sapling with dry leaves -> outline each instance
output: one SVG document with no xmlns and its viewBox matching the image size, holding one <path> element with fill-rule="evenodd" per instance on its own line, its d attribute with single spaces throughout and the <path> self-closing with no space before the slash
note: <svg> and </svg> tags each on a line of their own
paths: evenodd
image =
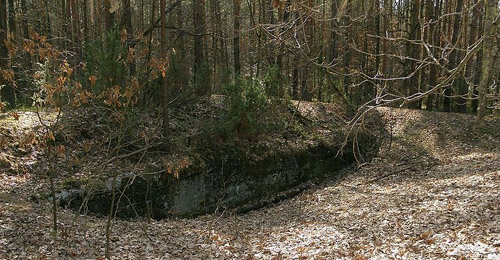
<svg viewBox="0 0 500 260">
<path fill-rule="evenodd" d="M 47 174 L 50 182 L 50 189 L 52 205 L 53 231 L 54 240 L 57 239 L 58 224 L 57 219 L 57 200 L 55 183 L 56 173 L 54 164 L 58 157 L 65 158 L 66 149 L 63 144 L 58 144 L 60 137 L 56 138 L 59 124 L 64 109 L 68 103 L 67 96 L 72 83 L 71 78 L 73 71 L 69 64 L 66 60 L 61 60 L 61 56 L 60 52 L 47 42 L 46 37 L 39 37 L 36 32 L 32 32 L 34 39 L 30 45 L 37 53 L 42 53 L 45 55 L 40 59 L 44 64 L 39 64 L 40 70 L 33 75 L 34 81 L 39 90 L 33 96 L 33 104 L 36 109 L 37 120 L 43 132 L 41 140 L 41 147 L 44 148 L 48 156 L 48 170 Z"/>
</svg>

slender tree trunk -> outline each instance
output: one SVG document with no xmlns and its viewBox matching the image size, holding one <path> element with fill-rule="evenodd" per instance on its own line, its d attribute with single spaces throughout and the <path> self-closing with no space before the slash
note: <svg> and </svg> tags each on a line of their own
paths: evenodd
<svg viewBox="0 0 500 260">
<path fill-rule="evenodd" d="M 9 29 L 9 33 L 14 37 L 16 36 L 16 32 L 15 13 L 15 9 L 14 0 L 8 0 L 9 9 L 8 14 Z"/>
<path fill-rule="evenodd" d="M 437 0 L 434 7 L 432 6 L 433 0 L 428 0 L 428 7 L 429 17 L 432 17 L 432 23 L 430 24 L 429 33 L 430 41 L 434 47 L 432 49 L 432 53 L 437 59 L 438 51 L 437 46 L 441 46 L 440 37 L 440 23 L 438 23 L 438 19 L 440 12 L 441 1 Z M 429 73 L 429 87 L 433 87 L 436 85 L 438 73 L 437 69 L 437 65 L 431 65 Z M 435 94 L 431 94 L 427 97 L 426 104 L 426 110 L 434 110 L 436 98 Z M 432 11 L 432 15 L 430 14 Z"/>
<path fill-rule="evenodd" d="M 9 0 L 8 3 L 9 7 L 8 12 L 8 21 L 9 25 L 8 26 L 9 30 L 8 38 L 8 42 L 16 44 L 17 32 L 15 18 L 15 9 L 14 0 Z M 11 103 L 14 108 L 16 104 L 16 93 L 17 91 L 15 87 L 14 88 L 15 84 L 13 84 L 8 88 L 12 88 L 10 90 L 10 94 L 13 96 L 12 101 L 14 103 Z M 19 70 L 17 67 L 12 67 L 12 68 L 14 72 L 14 81 L 17 81 L 17 77 Z M 11 57 L 9 54 L 9 64 L 12 64 L 15 57 Z"/>
<path fill-rule="evenodd" d="M 344 30 L 344 40 L 343 38 L 344 43 L 343 52 L 344 52 L 343 63 L 343 71 L 344 75 L 343 82 L 343 89 L 345 94 L 348 99 L 349 101 L 350 99 L 350 93 L 351 95 L 349 88 L 351 83 L 350 78 L 350 69 L 351 55 L 351 51 L 349 46 L 349 42 L 350 36 L 349 29 Z M 348 18 L 345 18 L 346 21 L 348 22 Z"/>
<path fill-rule="evenodd" d="M 467 113 L 468 99 L 468 86 L 465 78 L 465 74 L 460 74 L 456 80 L 456 84 L 455 88 L 459 96 L 455 101 L 456 108 L 457 112 L 463 113 Z M 458 27 L 459 33 L 459 37 L 457 46 L 461 49 L 467 48 L 467 44 L 466 40 L 467 40 L 468 23 L 468 19 L 469 14 L 461 9 L 463 8 L 460 9 L 461 14 L 459 18 L 460 18 L 460 26 Z M 464 57 L 466 55 L 462 52 L 457 52 L 456 59 L 455 61 L 458 65 Z M 466 6 L 467 11 L 470 7 L 469 0 L 461 0 Z"/>
<path fill-rule="evenodd" d="M 299 80 L 299 72 L 298 68 L 299 60 L 298 54 L 295 54 L 294 57 L 292 76 L 292 95 L 293 99 L 298 100 L 299 98 L 298 90 Z"/>
<path fill-rule="evenodd" d="M 265 10 L 265 14 L 264 14 L 266 18 L 267 24 L 273 25 L 275 22 L 274 9 L 273 5 L 272 0 L 264 0 L 265 4 L 264 8 Z M 268 61 L 270 66 L 275 66 L 276 64 L 276 60 L 275 49 L 273 44 L 268 44 L 269 48 L 268 49 Z"/>
<path fill-rule="evenodd" d="M 480 34 L 482 21 L 482 12 L 481 12 L 483 4 L 483 0 L 476 0 L 479 2 L 475 6 L 473 10 L 469 40 L 469 46 L 473 45 L 477 41 Z M 467 65 L 466 74 L 467 79 L 475 85 L 479 82 L 479 76 L 480 72 L 478 72 L 479 64 L 480 63 L 481 55 L 477 54 L 476 60 L 471 59 Z M 478 105 L 477 99 L 473 99 L 471 103 L 471 111 L 476 114 Z M 472 90 L 472 96 L 477 96 L 477 88 L 478 87 L 474 86 Z"/>
<path fill-rule="evenodd" d="M 52 26 L 49 11 L 49 6 L 48 8 L 49 2 L 50 1 L 46 0 L 43 2 L 43 6 L 44 14 L 41 16 L 44 18 L 44 22 L 45 24 L 43 33 L 46 35 L 49 40 L 47 41 L 51 42 L 52 30 Z"/>
<path fill-rule="evenodd" d="M 104 9 L 105 23 L 105 27 L 107 31 L 110 31 L 112 27 L 112 18 L 110 12 L 110 0 L 104 0 Z"/>
<path fill-rule="evenodd" d="M 5 44 L 7 40 L 8 27 L 8 23 L 7 18 L 8 18 L 7 5 L 7 1 L 5 0 L 0 0 L 0 66 L 2 66 L 2 70 L 6 68 L 4 67 L 7 63 L 7 58 L 8 52 L 7 47 Z"/>
<path fill-rule="evenodd" d="M 89 30 L 88 32 L 91 37 L 89 38 L 93 38 L 94 34 L 93 32 L 95 31 L 93 28 L 95 24 L 95 15 L 94 4 L 94 0 L 88 0 L 89 4 Z"/>
<path fill-rule="evenodd" d="M 210 0 L 210 16 L 212 20 L 212 30 L 211 47 L 213 55 L 212 63 L 213 81 L 214 84 L 213 89 L 215 90 L 217 86 L 215 82 L 220 82 L 221 73 L 219 63 L 220 65 L 221 61 L 219 41 L 221 29 L 221 23 L 219 23 L 220 19 L 220 13 L 218 13 L 218 9 L 219 1 L 215 0 Z"/>
<path fill-rule="evenodd" d="M 330 61 L 332 65 L 334 65 L 333 64 L 337 58 L 337 28 L 337 23 L 338 23 L 336 19 L 331 19 L 330 24 L 330 31 L 331 29 L 330 38 Z M 331 0 L 331 13 L 332 17 L 335 17 L 338 11 L 338 0 Z"/>
<path fill-rule="evenodd" d="M 263 33 L 262 29 L 257 25 L 262 24 L 262 19 L 261 0 L 260 0 L 252 6 L 252 2 L 247 0 L 247 4 L 252 11 L 251 20 L 250 24 L 252 28 L 256 28 L 253 34 L 255 38 L 254 43 L 256 46 L 256 50 L 252 56 L 251 65 L 250 67 L 256 69 L 252 69 L 251 77 L 261 77 L 261 63 L 263 52 L 262 43 Z"/>
<path fill-rule="evenodd" d="M 153 46 L 153 38 L 154 32 L 150 32 L 152 33 L 149 33 L 149 36 L 147 44 L 147 53 L 145 59 L 145 63 L 147 64 L 151 61 L 151 57 Z M 155 16 L 157 12 L 156 11 L 156 1 L 154 0 L 152 1 L 151 2 L 150 15 L 149 20 L 150 18 L 150 22 L 149 26 L 151 26 L 151 28 L 155 26 Z M 147 99 L 147 95 L 146 97 L 145 92 L 142 96 L 143 101 L 142 102 L 143 104 L 147 104 L 148 100 Z M 149 83 L 148 81 L 148 85 L 149 87 Z M 161 17 L 160 20 L 161 22 Z"/>
<path fill-rule="evenodd" d="M 70 36 L 68 28 L 68 21 L 69 17 L 67 15 L 66 0 L 61 0 L 61 22 L 62 26 L 61 39 L 61 44 L 65 50 L 66 48 L 67 50 L 67 43 Z"/>
<path fill-rule="evenodd" d="M 8 41 L 8 23 L 7 0 L 0 0 L 0 69 L 7 69 L 8 63 L 8 59 L 9 55 L 8 53 L 8 49 L 6 45 Z M 8 102 L 9 107 L 15 107 L 15 96 L 14 89 L 11 82 L 4 78 L 0 74 L 0 84 L 5 85 L 1 90 L 1 94 L 2 100 Z"/>
<path fill-rule="evenodd" d="M 132 10 L 130 0 L 122 0 L 123 15 L 122 13 L 121 18 L 120 26 L 122 30 L 126 30 L 127 36 L 127 47 L 132 40 L 133 40 L 134 34 L 133 26 L 132 21 Z M 131 77 L 134 77 L 136 72 L 136 68 L 135 59 L 132 58 L 129 62 L 129 72 Z"/>
<path fill-rule="evenodd" d="M 106 24 L 105 22 L 103 23 L 106 19 L 104 16 L 105 16 L 102 6 L 103 6 L 103 1 L 100 1 L 94 0 L 94 4 L 95 24 L 94 33 L 95 33 L 94 37 L 97 38 L 101 36 Z"/>
<path fill-rule="evenodd" d="M 188 82 L 188 70 L 189 70 L 186 62 L 182 62 L 181 61 L 180 67 L 180 84 L 179 88 L 183 88 L 187 86 Z M 180 34 L 177 40 L 177 45 L 179 52 L 180 60 L 185 61 L 186 59 L 186 52 L 184 47 L 185 45 L 185 40 L 184 33 L 180 33 Z M 177 19 L 177 26 L 182 29 L 184 27 L 183 6 L 181 1 L 177 7 L 176 17 Z"/>
<path fill-rule="evenodd" d="M 83 6 L 82 10 L 83 16 L 83 37 L 86 42 L 88 39 L 89 34 L 88 33 L 89 29 L 88 18 L 88 1 L 90 0 L 83 0 Z"/>
<path fill-rule="evenodd" d="M 431 53 L 435 58 L 436 54 L 435 48 L 438 34 L 435 29 L 437 24 L 435 19 L 438 15 L 435 15 L 435 10 L 436 11 L 433 0 L 427 0 L 426 5 L 426 23 L 430 23 L 428 28 L 426 32 L 427 36 L 426 38 L 431 45 L 432 46 Z M 431 64 L 429 70 L 428 87 L 430 88 L 434 87 L 436 83 L 437 73 L 437 68 L 435 64 Z M 427 95 L 426 104 L 426 109 L 431 111 L 433 108 L 434 94 Z"/>
<path fill-rule="evenodd" d="M 22 36 L 23 40 L 29 40 L 30 38 L 29 31 L 29 27 L 27 15 L 27 11 L 26 0 L 21 0 L 20 2 L 22 19 L 21 17 L 21 26 Z M 33 67 L 33 63 L 31 57 L 31 56 L 28 52 L 24 52 L 22 56 L 22 65 L 29 70 Z M 30 87 L 30 83 L 26 80 L 22 80 L 18 85 L 21 89 L 26 90 L 27 90 L 28 96 L 32 96 L 33 91 Z"/>
<path fill-rule="evenodd" d="M 111 10 L 110 0 L 104 0 L 104 13 L 106 29 L 107 31 L 111 31 L 114 25 L 115 15 L 115 14 L 114 10 Z M 117 1 L 119 0 L 115 0 L 113 1 Z"/>
<path fill-rule="evenodd" d="M 79 15 L 78 4 L 76 0 L 70 0 L 71 6 L 71 12 L 72 20 L 71 18 L 72 23 L 74 39 L 74 50 L 77 55 L 77 56 L 81 56 L 80 39 L 80 26 Z M 75 60 L 79 59 L 75 56 Z"/>
<path fill-rule="evenodd" d="M 71 41 L 74 48 L 75 40 L 73 26 L 71 10 L 71 0 L 66 0 L 65 3 L 66 10 L 65 13 L 66 13 L 65 20 L 66 26 L 67 32 L 66 30 L 67 36 Z"/>
<path fill-rule="evenodd" d="M 414 0 L 413 3 L 411 13 L 411 21 L 410 40 L 420 40 L 421 34 L 419 19 L 420 19 L 420 0 Z M 421 45 L 411 44 L 410 42 L 409 52 L 410 50 L 410 56 L 413 60 L 409 61 L 410 67 L 409 73 L 414 73 L 418 65 L 416 61 L 420 58 L 420 51 Z M 419 86 L 418 75 L 416 72 L 407 82 L 408 94 L 412 95 L 418 92 L 420 88 Z M 419 108 L 419 102 L 415 102 L 408 104 L 408 108 Z"/>
<path fill-rule="evenodd" d="M 304 34 L 304 41 L 305 45 L 304 48 L 307 53 L 309 53 L 309 56 L 315 56 L 314 39 L 314 26 L 313 19 L 311 10 L 313 10 L 314 5 L 312 0 L 307 0 L 306 5 L 307 3 L 307 10 L 303 19 L 305 24 Z M 312 90 L 311 90 L 314 80 L 310 81 L 310 77 L 311 73 L 309 66 L 309 64 L 305 64 L 302 67 L 302 76 L 301 81 L 302 99 L 309 101 L 312 99 Z"/>
<path fill-rule="evenodd" d="M 22 25 L 22 32 L 24 39 L 29 39 L 29 28 L 27 16 L 27 11 L 26 0 L 20 0 L 21 6 L 21 11 L 22 17 L 21 21 Z"/>
<path fill-rule="evenodd" d="M 384 32 L 382 36 L 385 37 L 391 37 L 390 33 L 392 29 L 391 27 L 392 17 L 393 0 L 384 0 L 383 19 Z M 391 77 L 392 72 L 391 60 L 389 56 L 390 52 L 390 43 L 386 40 L 382 43 L 383 53 L 385 54 L 382 58 L 382 75 L 385 79 Z M 382 84 L 386 85 L 390 83 L 385 80 Z M 382 87 L 387 87 L 385 86 L 379 86 Z"/>
<path fill-rule="evenodd" d="M 452 30 L 452 38 L 451 43 L 453 44 L 454 48 L 450 56 L 449 68 L 450 70 L 454 69 L 457 65 L 459 61 L 459 53 L 458 49 L 460 44 L 459 42 L 460 26 L 461 18 L 460 14 L 462 10 L 463 0 L 457 0 L 456 5 L 455 12 L 459 14 L 454 16 L 454 20 Z M 453 89 L 458 90 L 456 89 L 461 87 L 456 83 L 461 81 L 457 78 L 454 85 L 446 88 L 444 93 L 445 95 L 443 103 L 443 107 L 444 111 L 452 111 L 451 97 L 453 94 Z M 467 108 L 465 103 L 460 110 Z M 461 102 L 461 99 L 457 99 L 457 101 Z M 460 112 L 466 112 L 462 111 Z"/>
<path fill-rule="evenodd" d="M 278 11 L 278 16 L 281 22 L 283 23 L 287 22 L 290 16 L 291 7 L 291 0 L 285 0 L 287 1 L 280 2 L 280 5 Z M 284 41 L 283 43 L 281 39 L 279 40 L 278 41 L 278 48 L 276 56 L 276 64 L 280 73 L 282 72 L 283 68 L 283 64 L 284 50 L 285 46 Z M 279 34 L 281 34 L 285 31 L 284 27 L 279 28 Z M 294 11 L 295 14 L 298 11 Z M 294 28 L 295 32 L 297 29 Z"/>
<path fill-rule="evenodd" d="M 234 63 L 234 67 L 235 79 L 237 79 L 240 75 L 241 71 L 240 56 L 240 0 L 233 0 L 233 22 L 234 28 L 233 47 Z"/>
<path fill-rule="evenodd" d="M 380 41 L 381 33 L 380 28 L 381 24 L 380 5 L 380 0 L 376 0 L 374 1 L 375 21 L 375 35 L 379 36 L 375 39 L 375 56 L 376 54 L 375 61 L 375 74 L 379 74 L 380 60 L 381 60 L 379 55 L 380 53 L 381 46 Z"/>
<path fill-rule="evenodd" d="M 163 105 L 162 103 L 163 111 L 162 109 L 163 121 L 163 137 L 166 142 L 169 134 L 169 126 L 168 103 L 169 103 L 168 96 L 168 89 L 167 78 L 163 75 L 162 75 Z M 166 47 L 166 18 L 165 16 L 166 0 L 160 0 L 160 9 L 161 27 L 160 48 L 160 52 L 163 60 L 166 64 L 168 57 Z"/>
<path fill-rule="evenodd" d="M 194 81 L 197 87 L 199 95 L 205 95 L 209 93 L 209 89 L 210 85 L 208 78 L 206 71 L 206 65 L 204 53 L 204 6 L 202 0 L 193 0 L 193 11 L 194 33 L 195 33 L 194 40 L 194 67 L 193 71 Z"/>
<path fill-rule="evenodd" d="M 487 102 L 486 98 L 488 91 L 488 87 L 489 81 L 491 77 L 491 64 L 493 57 L 493 48 L 491 48 L 495 42 L 494 35 L 496 24 L 495 26 L 493 22 L 497 15 L 498 11 L 498 0 L 486 0 L 486 14 L 485 19 L 483 47 L 482 53 L 483 61 L 482 59 L 481 77 L 478 89 L 479 100 L 477 116 L 478 120 L 482 120 L 486 116 Z"/>
</svg>

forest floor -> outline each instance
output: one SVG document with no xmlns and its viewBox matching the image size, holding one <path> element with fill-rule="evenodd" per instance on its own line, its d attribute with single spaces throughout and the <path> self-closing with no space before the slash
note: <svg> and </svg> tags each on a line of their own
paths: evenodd
<svg viewBox="0 0 500 260">
<path fill-rule="evenodd" d="M 432 259 L 500 259 L 500 120 L 489 120 L 480 124 L 470 115 L 384 108 L 380 110 L 390 134 L 383 143 L 378 157 L 357 169 L 351 168 L 342 170 L 337 177 L 280 203 L 241 215 L 223 216 L 212 215 L 189 219 L 150 221 L 115 221 L 112 238 L 112 252 L 115 259 Z M 60 230 L 58 240 L 54 244 L 50 230 L 51 225 L 50 204 L 46 202 L 35 203 L 31 198 L 44 184 L 33 174 L 15 174 L 0 171 L 0 259 L 42 259 L 57 256 L 64 259 L 92 259 L 102 257 L 104 253 L 106 219 L 102 217 L 84 216 L 77 217 L 72 210 L 60 210 L 59 215 Z M 9 158 L 0 158 L 0 163 L 8 163 Z"/>
</svg>

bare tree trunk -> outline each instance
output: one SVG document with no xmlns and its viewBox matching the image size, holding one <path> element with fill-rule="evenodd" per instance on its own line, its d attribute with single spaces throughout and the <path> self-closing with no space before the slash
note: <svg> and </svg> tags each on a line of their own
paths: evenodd
<svg viewBox="0 0 500 260">
<path fill-rule="evenodd" d="M 22 30 L 23 36 L 25 39 L 29 39 L 29 28 L 27 16 L 27 11 L 26 0 L 20 0 L 21 6 L 22 21 L 21 19 L 22 26 Z"/>
<path fill-rule="evenodd" d="M 109 11 L 110 11 L 110 0 L 104 0 L 104 9 L 105 23 L 105 27 L 107 31 L 111 30 L 112 26 L 112 18 Z"/>
<path fill-rule="evenodd" d="M 275 23 L 274 14 L 274 10 L 272 2 L 272 0 L 264 0 L 264 14 L 266 23 L 271 25 Z M 274 48 L 273 44 L 267 44 L 269 45 L 267 58 L 270 66 L 275 66 L 276 64 L 275 48 Z"/>
<path fill-rule="evenodd" d="M 66 13 L 65 17 L 66 31 L 67 38 L 70 39 L 72 44 L 74 45 L 75 43 L 74 33 L 73 26 L 71 10 L 71 0 L 66 0 L 64 5 L 66 8 L 65 13 Z"/>
<path fill-rule="evenodd" d="M 299 59 L 298 54 L 295 54 L 294 57 L 292 77 L 292 95 L 293 99 L 298 100 L 299 98 L 298 90 L 299 80 L 299 76 L 298 69 Z"/>
<path fill-rule="evenodd" d="M 163 107 L 162 111 L 163 121 L 163 137 L 166 142 L 169 134 L 169 126 L 168 103 L 169 103 L 168 96 L 168 86 L 165 75 L 162 75 L 162 93 L 163 97 L 162 98 L 163 102 L 162 107 Z M 165 16 L 166 0 L 160 0 L 160 8 L 161 28 L 160 47 L 160 51 L 162 58 L 165 63 L 167 62 L 168 56 L 166 48 L 166 18 Z"/>
<path fill-rule="evenodd" d="M 437 58 L 438 52 L 436 46 L 440 46 L 440 24 L 437 22 L 438 20 L 440 9 L 440 0 L 437 0 L 433 7 L 433 0 L 427 0 L 427 10 L 429 18 L 428 17 L 429 23 L 432 18 L 432 22 L 430 25 L 428 35 L 429 33 L 429 41 L 433 47 L 431 50 L 432 55 Z M 437 69 L 437 65 L 434 64 L 430 66 L 429 77 L 429 87 L 432 87 L 436 85 L 438 72 Z M 435 94 L 431 94 L 427 96 L 426 105 L 426 110 L 432 110 L 435 106 Z"/>
<path fill-rule="evenodd" d="M 466 113 L 468 104 L 468 87 L 466 83 L 465 76 L 464 74 L 460 74 L 456 80 L 455 88 L 458 93 L 459 97 L 455 99 L 456 111 L 462 113 Z M 459 18 L 460 20 L 460 25 L 458 28 L 459 33 L 459 37 L 457 47 L 461 49 L 467 48 L 467 34 L 468 16 L 469 16 L 468 12 L 462 11 L 463 8 L 460 9 L 461 14 Z M 464 57 L 464 53 L 457 51 L 456 60 L 457 66 Z M 457 2 L 461 2 L 467 5 L 465 8 L 468 10 L 470 7 L 470 3 L 466 0 L 465 3 L 461 0 Z"/>
<path fill-rule="evenodd" d="M 8 24 L 7 17 L 8 19 L 7 5 L 7 1 L 5 0 L 0 0 L 0 55 L 0 66 L 1 64 L 3 69 L 4 67 L 7 62 L 6 58 L 7 58 L 8 51 L 7 53 L 7 46 L 5 45 L 7 38 L 8 28 Z"/>
<path fill-rule="evenodd" d="M 89 35 L 93 36 L 92 30 L 93 31 L 95 30 L 91 29 L 94 27 L 95 22 L 94 18 L 95 20 L 94 4 L 94 0 L 88 0 L 89 4 L 89 30 Z"/>
<path fill-rule="evenodd" d="M 306 2 L 307 6 L 307 10 L 304 15 L 302 20 L 303 20 L 305 28 L 304 33 L 304 41 L 305 45 L 304 47 L 306 52 L 310 54 L 309 56 L 313 57 L 315 53 L 314 42 L 314 26 L 313 19 L 311 10 L 313 10 L 314 5 L 312 0 L 309 0 Z M 314 81 L 309 81 L 310 76 L 311 72 L 308 64 L 304 64 L 302 67 L 302 73 L 301 84 L 302 96 L 303 100 L 311 101 L 312 97 L 312 93 L 311 89 Z"/>
<path fill-rule="evenodd" d="M 181 62 L 180 67 L 180 86 L 177 87 L 183 88 L 187 86 L 188 82 L 188 70 L 189 72 L 188 66 L 186 62 Z M 177 40 L 178 43 L 180 60 L 185 61 L 186 59 L 186 52 L 184 47 L 185 45 L 185 40 L 184 33 L 180 33 L 180 34 Z M 177 26 L 182 29 L 184 26 L 183 8 L 182 3 L 182 2 L 178 5 L 176 14 L 177 22 Z"/>
<path fill-rule="evenodd" d="M 97 38 L 101 36 L 103 31 L 105 27 L 105 21 L 104 23 L 101 21 L 105 20 L 104 14 L 102 6 L 103 1 L 98 1 L 94 0 L 94 10 L 95 20 L 94 37 Z"/>
<path fill-rule="evenodd" d="M 411 16 L 411 21 L 410 40 L 420 40 L 421 36 L 420 23 L 419 24 L 420 14 L 420 0 L 414 0 L 412 5 Z M 409 61 L 410 65 L 410 72 L 414 72 L 417 68 L 418 65 L 416 61 L 420 58 L 420 50 L 421 46 L 419 45 L 409 43 L 410 45 L 409 52 L 410 50 L 410 56 L 414 60 Z M 410 95 L 414 94 L 418 92 L 420 88 L 418 79 L 417 74 L 413 74 L 407 82 L 408 86 L 408 94 Z M 419 108 L 419 102 L 413 102 L 408 105 L 409 108 Z"/>
<path fill-rule="evenodd" d="M 66 48 L 67 50 L 67 44 L 68 40 L 66 39 L 70 39 L 70 36 L 68 26 L 68 21 L 69 17 L 67 15 L 66 0 L 61 0 L 61 22 L 62 26 L 61 39 L 61 44 L 65 50 Z"/>
<path fill-rule="evenodd" d="M 344 50 L 343 69 L 344 76 L 343 81 L 343 89 L 345 94 L 349 99 L 351 94 L 349 88 L 351 83 L 350 76 L 350 71 L 351 53 L 348 41 L 347 39 L 345 42 Z M 349 34 L 346 30 L 345 34 L 346 40 L 349 36 Z"/>
<path fill-rule="evenodd" d="M 278 11 L 278 16 L 280 20 L 281 23 L 284 23 L 288 21 L 290 15 L 291 5 L 291 0 L 287 0 L 282 2 L 281 1 Z M 278 41 L 278 48 L 276 56 L 276 64 L 280 72 L 280 74 L 283 68 L 283 64 L 284 50 L 285 46 L 284 41 L 283 43 L 281 39 L 279 40 Z M 284 32 L 286 28 L 283 26 L 279 29 L 280 33 L 280 34 Z M 294 13 L 298 12 L 295 9 Z"/>
<path fill-rule="evenodd" d="M 234 67 L 235 79 L 237 79 L 240 75 L 241 71 L 240 56 L 240 0 L 233 0 L 233 22 L 234 28 L 233 47 L 234 63 Z"/>
<path fill-rule="evenodd" d="M 390 36 L 391 27 L 392 15 L 391 16 L 393 5 L 393 0 L 384 0 L 383 24 L 384 28 L 384 33 L 383 37 Z M 382 58 L 382 73 L 383 77 L 387 78 L 390 77 L 392 73 L 391 68 L 391 63 L 390 65 L 391 60 L 388 54 L 390 54 L 390 45 L 388 41 L 384 41 L 382 45 L 384 55 Z M 384 82 L 383 84 L 389 84 L 388 82 Z M 379 86 L 382 87 L 384 86 Z"/>
<path fill-rule="evenodd" d="M 84 38 L 86 42 L 88 38 L 89 25 L 88 22 L 88 0 L 83 0 L 83 6 L 82 10 L 83 16 L 83 38 Z"/>
<path fill-rule="evenodd" d="M 207 69 L 204 54 L 204 6 L 202 0 L 193 0 L 193 14 L 194 30 L 195 34 L 194 39 L 194 65 L 193 74 L 195 83 L 198 89 L 198 95 L 205 95 L 209 93 L 209 89 L 210 85 L 209 81 L 207 77 L 205 70 Z"/>
<path fill-rule="evenodd" d="M 123 12 L 121 19 L 120 26 L 122 30 L 126 30 L 127 36 L 127 47 L 129 44 L 133 39 L 134 32 L 133 28 L 132 19 L 132 13 L 130 0 L 122 0 L 122 4 Z M 132 59 L 129 63 L 129 72 L 131 77 L 134 77 L 136 72 L 136 65 L 134 59 Z"/>
<path fill-rule="evenodd" d="M 494 20 L 497 15 L 498 7 L 498 0 L 486 0 L 486 14 L 485 19 L 483 47 L 482 53 L 483 61 L 482 59 L 481 77 L 478 89 L 479 101 L 478 110 L 477 114 L 478 120 L 482 120 L 486 116 L 487 102 L 486 96 L 488 91 L 488 87 L 489 81 L 491 77 L 491 68 L 493 56 L 493 48 L 490 47 L 494 45 L 495 41 L 494 36 L 495 29 Z"/>
<path fill-rule="evenodd" d="M 221 73 L 219 64 L 222 59 L 220 54 L 219 39 L 221 36 L 221 28 L 222 26 L 220 22 L 221 20 L 220 13 L 218 13 L 218 9 L 219 1 L 215 0 L 210 0 L 210 16 L 212 20 L 212 30 L 211 47 L 213 55 L 212 64 L 212 70 L 214 77 L 214 81 L 213 79 L 214 84 L 213 89 L 217 88 L 216 82 L 220 82 L 220 75 Z"/>
<path fill-rule="evenodd" d="M 104 13 L 106 29 L 107 31 L 111 31 L 114 25 L 115 14 L 114 10 L 111 10 L 110 0 L 104 0 Z M 119 1 L 117 0 L 112 0 L 115 1 Z"/>
<path fill-rule="evenodd" d="M 22 19 L 21 17 L 21 26 L 22 36 L 23 40 L 29 40 L 30 38 L 29 31 L 29 27 L 27 15 L 27 11 L 26 0 L 21 0 L 20 2 Z M 28 52 L 24 52 L 22 56 L 22 63 L 21 63 L 26 69 L 30 70 L 33 66 L 33 64 L 31 56 Z M 22 80 L 18 86 L 23 89 L 29 91 L 27 91 L 28 95 L 32 96 L 32 89 L 30 88 L 30 84 L 27 80 Z"/>
<path fill-rule="evenodd" d="M 459 61 L 459 53 L 457 49 L 459 48 L 459 41 L 458 37 L 460 33 L 460 26 L 461 18 L 460 14 L 462 10 L 463 0 L 457 0 L 456 3 L 455 13 L 457 13 L 454 18 L 452 37 L 451 43 L 452 43 L 454 48 L 451 53 L 450 57 L 449 68 L 450 70 L 454 69 L 457 65 Z M 444 111 L 452 111 L 451 97 L 452 93 L 453 95 L 452 89 L 461 88 L 455 83 L 453 87 L 451 86 L 447 87 L 444 93 L 445 95 L 443 103 L 443 107 Z M 459 82 L 460 80 L 458 77 L 454 82 Z"/>
<path fill-rule="evenodd" d="M 16 30 L 15 15 L 15 11 L 14 0 L 8 0 L 9 9 L 8 14 L 9 29 L 9 33 L 14 37 L 16 36 Z"/>
<path fill-rule="evenodd" d="M 6 45 L 8 41 L 8 19 L 7 4 L 6 0 L 0 0 L 0 69 L 7 69 L 8 63 L 8 56 L 9 58 L 8 50 Z M 15 107 L 15 96 L 14 89 L 11 83 L 0 75 L 0 83 L 5 85 L 1 90 L 1 99 L 9 103 L 9 107 Z"/>
<path fill-rule="evenodd" d="M 47 37 L 49 40 L 47 41 L 51 42 L 51 38 L 50 37 L 52 34 L 52 28 L 48 4 L 49 6 L 49 2 L 50 1 L 46 0 L 43 3 L 43 7 L 44 13 L 43 11 L 42 19 L 44 19 L 43 23 L 45 23 L 43 32 Z"/>
<path fill-rule="evenodd" d="M 349 28 L 345 28 L 344 30 L 343 28 L 343 46 L 344 44 L 343 50 L 344 54 L 343 59 L 343 71 L 344 75 L 343 80 L 343 91 L 349 101 L 350 99 L 350 89 L 349 89 L 351 81 L 350 80 L 350 67 L 351 57 L 350 42 L 350 37 Z M 343 13 L 346 16 L 342 17 L 343 22 L 343 26 L 347 26 L 348 25 L 350 21 L 348 16 L 350 12 L 350 8 L 347 6 L 345 7 L 347 8 L 342 11 L 338 11 Z"/>
<path fill-rule="evenodd" d="M 469 40 L 469 46 L 471 46 L 477 41 L 480 34 L 481 27 L 482 13 L 481 11 L 482 7 L 483 0 L 476 0 L 479 2 L 475 6 L 473 10 Z M 480 62 L 480 54 L 478 54 L 475 61 L 472 59 L 470 60 L 466 70 L 466 76 L 469 82 L 472 82 L 474 85 L 478 84 L 479 74 L 477 68 Z M 471 111 L 476 114 L 478 105 L 477 99 L 473 99 L 471 103 Z M 477 95 L 477 88 L 478 87 L 474 86 L 472 90 L 473 97 Z"/>
<path fill-rule="evenodd" d="M 80 26 L 79 15 L 78 4 L 76 0 L 70 0 L 71 6 L 71 12 L 72 20 L 71 18 L 72 23 L 74 39 L 74 49 L 75 53 L 79 56 L 81 56 L 81 49 L 79 45 L 80 43 Z M 75 56 L 75 60 L 79 59 Z"/>
<path fill-rule="evenodd" d="M 337 33 L 339 32 L 335 31 L 338 29 L 336 25 L 337 24 L 337 20 L 335 19 L 331 19 L 330 26 L 331 33 L 330 34 L 330 43 L 331 41 L 330 48 L 330 61 L 333 65 L 335 59 L 337 59 Z M 336 16 L 338 9 L 338 0 L 332 0 L 331 3 L 331 13 L 332 17 Z"/>
<path fill-rule="evenodd" d="M 14 0 L 9 0 L 8 2 L 9 8 L 8 13 L 9 33 L 7 37 L 9 42 L 13 42 L 15 44 L 17 36 L 17 32 L 15 18 L 15 9 Z M 16 99 L 17 93 L 16 85 L 12 84 L 9 88 L 11 88 L 10 93 L 13 96 L 11 105 L 14 107 L 16 106 Z M 17 81 L 17 74 L 19 70 L 18 67 L 11 67 L 14 71 L 14 82 Z M 12 64 L 13 60 L 14 57 L 9 57 L 9 64 Z"/>
<path fill-rule="evenodd" d="M 144 30 L 145 23 L 144 20 L 145 19 L 144 14 L 145 16 L 144 7 L 144 0 L 140 0 L 139 13 L 139 30 Z"/>
<path fill-rule="evenodd" d="M 380 36 L 375 39 L 375 56 L 376 54 L 375 61 L 375 74 L 379 74 L 380 60 L 380 50 L 381 46 L 380 41 L 380 37 L 382 36 L 380 30 L 381 23 L 380 6 L 380 0 L 375 0 L 374 2 L 375 22 L 375 35 Z"/>
</svg>

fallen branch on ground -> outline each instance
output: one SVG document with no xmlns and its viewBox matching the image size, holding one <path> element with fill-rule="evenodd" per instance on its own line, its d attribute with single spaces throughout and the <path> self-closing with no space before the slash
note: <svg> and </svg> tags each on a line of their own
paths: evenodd
<svg viewBox="0 0 500 260">
<path fill-rule="evenodd" d="M 410 165 L 401 169 L 384 174 L 380 176 L 378 176 L 367 181 L 362 184 L 370 184 L 374 182 L 382 179 L 393 175 L 396 174 L 403 172 L 410 169 L 414 168 L 415 164 L 411 164 L 413 165 Z"/>
</svg>

